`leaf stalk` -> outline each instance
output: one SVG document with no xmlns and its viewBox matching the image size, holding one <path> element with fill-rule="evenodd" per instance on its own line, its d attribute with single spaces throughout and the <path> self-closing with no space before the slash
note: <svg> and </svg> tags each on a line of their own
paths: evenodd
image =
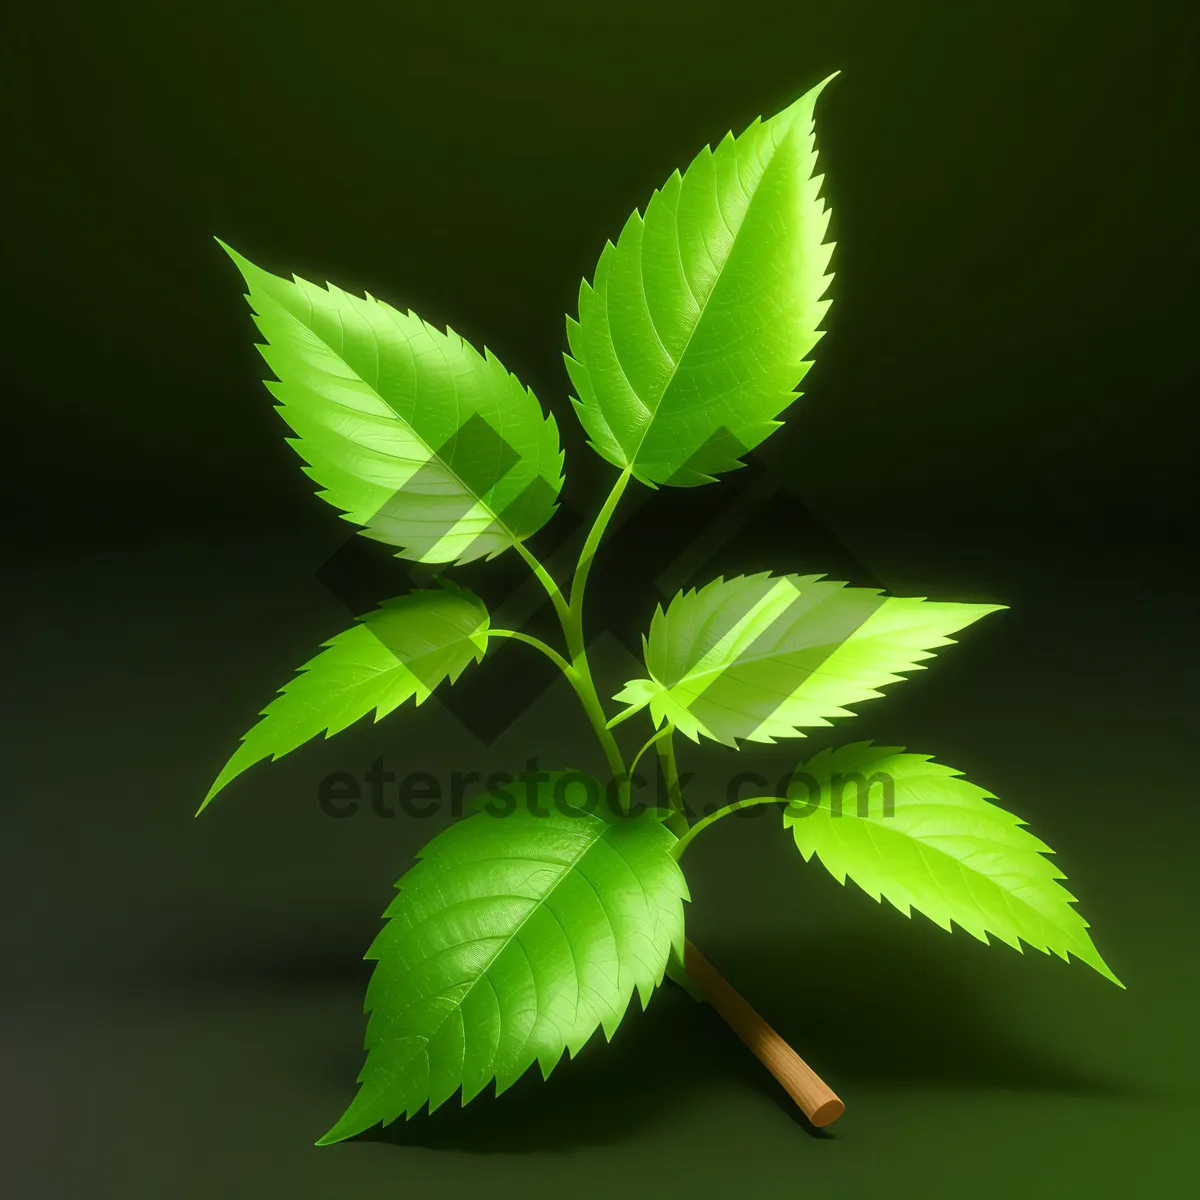
<svg viewBox="0 0 1200 1200">
<path fill-rule="evenodd" d="M 569 602 L 551 574 L 522 542 L 517 542 L 516 547 L 546 591 L 554 607 L 564 634 L 569 661 L 538 640 L 522 636 L 517 637 L 550 654 L 578 695 L 603 751 L 614 780 L 618 783 L 619 803 L 623 811 L 628 812 L 631 769 L 627 770 L 619 747 L 607 724 L 607 718 L 592 677 L 583 630 L 583 602 L 588 575 L 600 542 L 630 479 L 631 473 L 627 468 L 617 479 L 587 535 L 573 574 Z"/>
<path fill-rule="evenodd" d="M 556 650 L 540 639 L 514 630 L 492 628 L 488 630 L 488 637 L 500 637 L 520 641 L 532 646 L 548 657 L 562 672 L 568 679 L 574 682 L 575 671 L 571 664 Z"/>
<path fill-rule="evenodd" d="M 741 809 L 768 803 L 789 803 L 786 797 L 768 796 L 748 799 L 734 802 L 703 818 L 690 827 L 672 849 L 677 860 L 697 835 L 721 818 Z"/>
</svg>

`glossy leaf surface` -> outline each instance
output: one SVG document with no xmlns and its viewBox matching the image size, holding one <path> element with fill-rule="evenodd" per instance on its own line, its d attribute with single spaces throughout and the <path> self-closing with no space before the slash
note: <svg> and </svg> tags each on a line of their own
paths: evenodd
<svg viewBox="0 0 1200 1200">
<path fill-rule="evenodd" d="M 833 246 L 823 242 L 830 214 L 819 194 L 821 177 L 815 175 L 814 105 L 823 83 L 768 121 L 756 121 L 737 138 L 727 134 L 715 150 L 705 147 L 682 176 L 677 171 L 650 199 L 643 216 L 634 211 L 615 244 L 605 245 L 591 282 L 581 285 L 577 321 L 568 319 L 568 369 L 577 394 L 575 408 L 597 453 L 649 485 L 695 486 L 739 465 L 739 458 L 779 427 L 778 415 L 795 399 L 829 303 L 822 298 L 832 278 L 826 272 Z"/>
<path fill-rule="evenodd" d="M 388 601 L 324 644 L 321 653 L 305 664 L 263 712 L 260 720 L 246 735 L 206 796 L 202 808 L 237 775 L 267 757 L 278 759 L 319 734 L 334 735 L 373 710 L 377 721 L 410 698 L 420 705 L 443 680 L 455 680 L 471 661 L 481 659 L 487 647 L 489 616 L 481 601 L 466 590 L 444 582 L 442 586 L 419 591 Z"/>
<path fill-rule="evenodd" d="M 488 350 L 482 355 L 450 329 L 440 332 L 411 312 L 402 312 L 374 298 L 352 296 L 331 284 L 323 288 L 298 278 L 288 281 L 267 273 L 226 247 L 244 276 L 257 325 L 267 342 L 259 349 L 279 380 L 267 384 L 296 438 L 288 439 L 308 465 L 305 472 L 323 488 L 320 494 L 372 538 L 397 547 L 399 557 L 431 563 L 464 562 L 498 553 L 537 531 L 551 518 L 562 483 L 562 455 L 554 419 L 543 414 L 536 398 Z"/>
<path fill-rule="evenodd" d="M 1003 606 L 936 602 L 918 598 L 887 597 L 872 588 L 854 588 L 816 576 L 775 576 L 766 573 L 712 582 L 700 590 L 679 593 L 665 610 L 657 609 L 644 650 L 650 678 L 631 681 L 615 698 L 631 706 L 620 718 L 648 704 L 656 727 L 669 722 L 694 741 L 703 736 L 734 746 L 737 739 L 761 742 L 802 735 L 801 728 L 828 725 L 831 718 L 852 716 L 845 706 L 880 696 L 879 688 L 895 682 L 952 640 L 949 635 Z"/>
<path fill-rule="evenodd" d="M 922 755 L 861 743 L 819 753 L 800 768 L 788 793 L 792 798 L 783 817 L 806 861 L 815 855 L 841 884 L 849 877 L 877 902 L 883 897 L 907 917 L 914 908 L 948 931 L 955 923 L 986 944 L 989 933 L 1020 951 L 1022 942 L 1067 960 L 1074 955 L 1114 982 L 1119 983 L 1092 943 L 1086 922 L 1073 906 L 1075 898 L 1057 881 L 1065 878 L 1048 856 L 1051 852 L 1017 817 L 992 803 L 993 795 L 959 777 L 961 773 Z"/>
<path fill-rule="evenodd" d="M 447 828 L 422 849 L 419 863 L 402 878 L 385 927 L 366 955 L 376 961 L 368 993 L 367 1058 L 356 1099 L 320 1144 L 338 1141 L 427 1106 L 433 1111 L 460 1089 L 464 1105 L 494 1080 L 499 1095 L 536 1062 L 547 1077 L 566 1050 L 574 1056 L 601 1026 L 611 1039 L 636 989 L 644 1006 L 662 980 L 670 952 L 683 953 L 685 882 L 670 851 L 676 840 L 653 813 L 618 817 L 600 797 L 599 785 L 574 773 L 558 773 L 539 783 L 519 779 L 479 812 Z"/>
</svg>

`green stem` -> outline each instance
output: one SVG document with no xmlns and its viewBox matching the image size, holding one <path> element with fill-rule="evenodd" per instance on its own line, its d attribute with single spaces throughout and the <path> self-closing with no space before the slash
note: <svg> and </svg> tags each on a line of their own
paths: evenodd
<svg viewBox="0 0 1200 1200">
<path fill-rule="evenodd" d="M 638 763 L 648 750 L 662 738 L 669 735 L 672 731 L 671 726 L 665 726 L 650 737 L 636 754 L 629 767 L 629 775 L 632 777 Z"/>
<path fill-rule="evenodd" d="M 717 820 L 740 809 L 768 803 L 788 803 L 788 799 L 784 797 L 767 796 L 752 798 L 735 802 L 705 817 L 692 826 L 687 831 L 676 844 L 672 852 L 678 860 L 688 845 L 697 835 Z"/>
<path fill-rule="evenodd" d="M 624 764 L 614 738 L 605 727 L 605 717 L 590 677 L 541 640 L 516 631 L 491 629 L 488 636 L 507 637 L 531 645 L 551 659 L 562 672 L 575 691 L 604 750 L 614 779 L 620 781 L 622 809 L 627 808 L 628 781 Z M 586 668 L 586 658 L 583 662 Z"/>
<path fill-rule="evenodd" d="M 620 788 L 619 801 L 623 810 L 628 811 L 629 779 L 622 755 L 614 737 L 606 726 L 606 717 L 590 673 L 585 651 L 579 650 L 572 659 L 572 666 L 576 690 L 602 747 L 614 781 L 618 782 Z"/>
<path fill-rule="evenodd" d="M 573 577 L 569 603 L 560 615 L 571 663 L 579 678 L 578 692 L 605 754 L 613 779 L 619 783 L 621 808 L 627 811 L 629 802 L 629 774 L 614 736 L 607 726 L 607 719 L 593 680 L 587 655 L 583 627 L 583 602 L 587 579 L 598 546 L 631 476 L 628 468 L 619 476 L 591 527 L 580 554 Z"/>
<path fill-rule="evenodd" d="M 542 584 L 554 606 L 560 622 L 565 630 L 569 617 L 570 609 L 557 583 L 548 571 L 521 541 L 516 541 L 514 545 L 518 552 L 530 567 L 536 577 Z"/>
<path fill-rule="evenodd" d="M 641 711 L 649 701 L 645 701 L 638 705 L 630 707 L 609 720 L 607 726 L 610 730 Z"/>
<path fill-rule="evenodd" d="M 577 621 L 581 624 L 583 601 L 587 579 L 599 544 L 631 477 L 631 470 L 627 467 L 618 478 L 593 523 L 580 554 L 573 577 L 570 595 L 570 607 Z"/>
<path fill-rule="evenodd" d="M 494 637 L 508 638 L 520 641 L 532 646 L 544 654 L 571 680 L 574 674 L 574 670 L 571 665 L 561 654 L 546 643 L 537 638 L 518 631 L 494 628 L 489 628 L 488 633 L 489 638 Z"/>
<path fill-rule="evenodd" d="M 665 739 L 656 742 L 661 765 L 666 783 L 671 807 L 674 811 L 665 824 L 682 840 L 677 845 L 675 852 L 678 856 L 678 845 L 687 841 L 690 836 L 679 779 L 673 739 L 675 730 L 673 726 L 668 724 Z"/>
<path fill-rule="evenodd" d="M 618 479 L 589 532 L 576 567 L 571 588 L 571 602 L 567 601 L 554 578 L 521 541 L 514 544 L 545 589 L 554 607 L 565 637 L 569 659 L 558 662 L 577 693 L 604 753 L 613 779 L 620 786 L 621 809 L 628 810 L 629 781 L 623 758 L 614 736 L 607 727 L 607 719 L 590 672 L 582 626 L 583 594 L 592 559 L 630 476 L 628 469 Z"/>
</svg>

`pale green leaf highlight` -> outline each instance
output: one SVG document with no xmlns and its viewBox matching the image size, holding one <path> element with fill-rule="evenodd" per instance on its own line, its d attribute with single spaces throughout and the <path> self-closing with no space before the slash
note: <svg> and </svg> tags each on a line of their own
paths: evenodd
<svg viewBox="0 0 1200 1200">
<path fill-rule="evenodd" d="M 1118 985 L 1087 933 L 1088 924 L 1073 906 L 1075 899 L 1058 881 L 1065 877 L 1048 856 L 1051 850 L 1024 827 L 1022 820 L 993 803 L 995 796 L 959 777 L 961 773 L 924 755 L 859 743 L 834 750 L 825 750 L 797 769 L 784 819 L 806 861 L 815 855 L 841 884 L 849 877 L 877 902 L 885 898 L 907 917 L 915 909 L 949 932 L 955 923 L 986 944 L 990 933 L 1019 951 L 1024 943 L 1067 960 L 1072 954 Z"/>
<path fill-rule="evenodd" d="M 682 176 L 677 171 L 650 199 L 643 216 L 634 211 L 615 244 L 605 244 L 591 283 L 580 286 L 578 321 L 568 319 L 568 370 L 578 396 L 573 402 L 592 445 L 601 456 L 650 485 L 695 486 L 740 465 L 739 458 L 781 425 L 776 418 L 796 397 L 829 302 L 823 299 L 832 277 L 826 272 L 833 246 L 824 242 L 829 216 L 815 175 L 814 104 L 824 82 L 775 116 L 700 152 Z"/>
<path fill-rule="evenodd" d="M 765 573 L 726 580 L 719 578 L 701 589 L 679 593 L 665 610 L 657 608 L 644 649 L 649 678 L 631 680 L 615 699 L 630 706 L 614 720 L 621 720 L 648 704 L 656 726 L 671 724 L 694 741 L 704 736 L 732 746 L 740 739 L 770 743 L 781 737 L 805 736 L 801 729 L 829 725 L 832 718 L 852 716 L 846 706 L 881 696 L 879 688 L 899 681 L 941 647 L 952 643 L 951 634 L 1003 606 L 929 601 L 923 598 L 887 597 L 874 588 L 855 588 L 814 575 L 777 577 Z"/>
<path fill-rule="evenodd" d="M 464 1105 L 493 1081 L 499 1095 L 536 1062 L 546 1078 L 565 1052 L 576 1055 L 599 1027 L 611 1039 L 636 990 L 644 1007 L 662 979 L 671 953 L 683 954 L 685 881 L 670 851 L 676 838 L 650 813 L 616 816 L 595 781 L 569 771 L 541 779 L 519 779 L 480 811 L 440 833 L 420 853 L 420 862 L 399 881 L 386 925 L 365 956 L 376 961 L 367 995 L 367 1057 L 356 1099 L 319 1145 L 342 1140 L 379 1124 L 440 1106 L 459 1089 Z"/>
<path fill-rule="evenodd" d="M 245 278 L 257 326 L 267 342 L 259 348 L 279 382 L 267 381 L 280 414 L 297 436 L 289 441 L 308 465 L 304 471 L 323 489 L 319 494 L 371 537 L 395 547 L 399 557 L 430 563 L 466 562 L 484 556 L 492 557 L 540 529 L 553 515 L 562 480 L 563 457 L 554 418 L 544 415 L 536 398 L 486 348 L 483 356 L 449 328 L 442 333 L 410 311 L 404 313 L 372 297 L 355 297 L 330 284 L 323 288 L 296 277 L 290 281 L 269 274 L 225 246 Z"/>
<path fill-rule="evenodd" d="M 272 700 L 219 775 L 202 804 L 201 810 L 234 778 L 259 761 L 283 756 L 321 733 L 332 736 L 374 710 L 377 721 L 411 698 L 418 706 L 445 680 L 455 681 L 469 662 L 481 659 L 487 648 L 489 617 L 481 601 L 466 590 L 444 582 L 442 586 L 419 591 L 388 601 L 328 642 Z"/>
</svg>

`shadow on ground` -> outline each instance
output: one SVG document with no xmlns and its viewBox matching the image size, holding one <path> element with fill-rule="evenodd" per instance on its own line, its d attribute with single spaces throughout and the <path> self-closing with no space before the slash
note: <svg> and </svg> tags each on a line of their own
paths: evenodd
<svg viewBox="0 0 1200 1200">
<path fill-rule="evenodd" d="M 890 1084 L 960 1090 L 1000 1089 L 1063 1094 L 1130 1097 L 1134 1090 L 1120 1080 L 1093 1073 L 1027 1045 L 1005 1028 L 1002 1013 L 962 971 L 935 959 L 916 962 L 884 935 L 874 940 L 860 935 L 712 951 L 720 969 L 852 1106 L 854 1085 Z M 715 1089 L 749 1089 L 776 1103 L 810 1137 L 837 1137 L 837 1129 L 813 1130 L 784 1093 L 709 1007 L 694 1003 L 668 983 L 643 1014 L 636 999 L 609 1047 L 599 1032 L 575 1060 L 564 1059 L 545 1083 L 535 1068 L 499 1098 L 485 1092 L 463 1109 L 453 1098 L 437 1111 L 361 1134 L 358 1140 L 476 1153 L 542 1151 L 611 1144 L 690 1104 L 695 1095 Z M 190 959 L 191 969 L 170 968 L 160 982 L 179 983 L 194 969 L 192 981 L 221 992 L 335 992 L 357 1010 L 370 965 L 337 952 L 331 942 L 262 959 L 243 952 Z M 363 1059 L 358 1040 L 332 1049 L 327 1025 L 304 1037 L 313 1049 L 294 1065 L 348 1102 Z M 821 980 L 819 999 L 812 999 L 812 979 Z"/>
</svg>

